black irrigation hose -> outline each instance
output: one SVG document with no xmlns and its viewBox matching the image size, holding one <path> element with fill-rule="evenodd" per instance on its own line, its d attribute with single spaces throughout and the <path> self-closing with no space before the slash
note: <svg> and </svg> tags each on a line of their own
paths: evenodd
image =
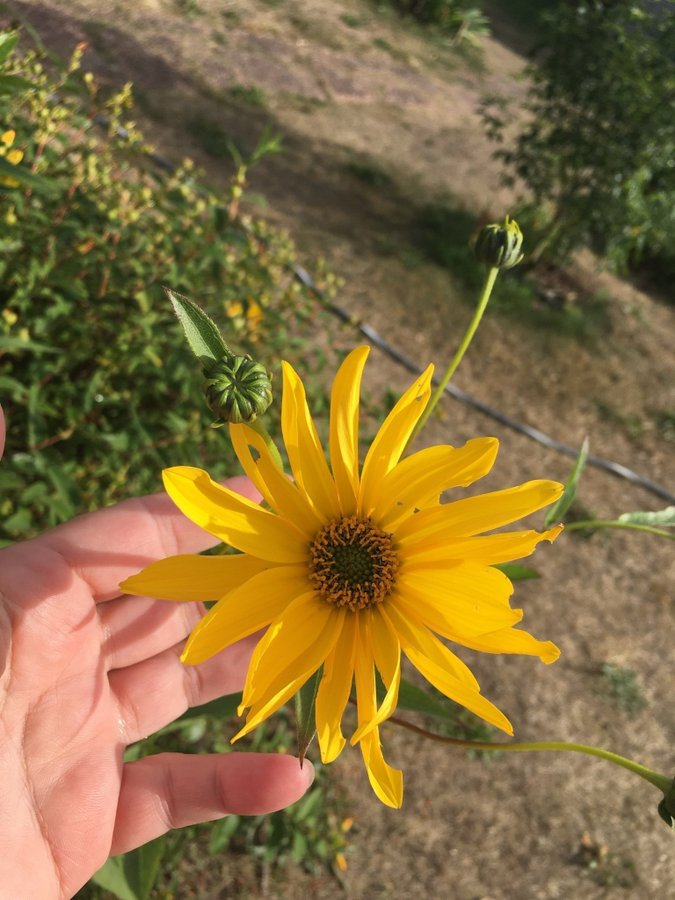
<svg viewBox="0 0 675 900">
<path fill-rule="evenodd" d="M 355 317 L 339 306 L 327 300 L 324 294 L 304 268 L 296 265 L 292 267 L 296 278 L 319 298 L 324 308 L 342 321 L 355 327 L 373 344 L 392 359 L 413 374 L 419 375 L 423 371 L 413 361 L 383 339 L 376 330 L 366 323 Z M 445 389 L 446 393 L 515 431 L 526 436 L 542 445 L 575 459 L 578 455 L 579 450 L 513 418 L 473 397 L 452 384 L 448 384 Z M 659 484 L 640 475 L 626 466 L 598 456 L 588 455 L 587 464 L 608 472 L 640 486 L 670 503 L 675 504 L 675 496 Z"/>
</svg>

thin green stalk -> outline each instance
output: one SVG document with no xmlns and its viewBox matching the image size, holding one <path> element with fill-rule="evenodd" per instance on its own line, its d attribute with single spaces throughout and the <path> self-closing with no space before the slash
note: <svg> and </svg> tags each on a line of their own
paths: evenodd
<svg viewBox="0 0 675 900">
<path fill-rule="evenodd" d="M 470 344 L 479 325 L 486 308 L 499 271 L 499 267 L 491 267 L 488 271 L 475 312 L 460 345 L 447 369 L 432 395 L 428 404 L 411 435 L 411 441 L 416 437 L 428 419 L 444 393 L 447 386 L 464 356 Z"/>
<path fill-rule="evenodd" d="M 278 449 L 275 443 L 261 419 L 258 418 L 248 424 L 253 429 L 261 435 L 272 458 L 278 469 L 284 473 L 284 465 Z"/>
<path fill-rule="evenodd" d="M 565 531 L 570 531 L 586 529 L 612 528 L 633 530 L 640 531 L 675 540 L 675 534 L 669 532 L 655 527 L 636 523 L 623 522 L 616 520 L 586 520 L 582 521 L 576 521 L 565 525 Z"/>
<path fill-rule="evenodd" d="M 481 750 L 505 752 L 540 751 L 565 751 L 582 753 L 600 758 L 633 772 L 665 793 L 671 788 L 672 778 L 661 775 L 642 765 L 610 751 L 588 745 L 566 742 L 525 742 L 507 743 L 483 741 L 462 740 L 439 735 L 392 715 L 387 721 L 391 722 L 421 735 L 429 739 L 456 747 L 473 750 Z"/>
</svg>

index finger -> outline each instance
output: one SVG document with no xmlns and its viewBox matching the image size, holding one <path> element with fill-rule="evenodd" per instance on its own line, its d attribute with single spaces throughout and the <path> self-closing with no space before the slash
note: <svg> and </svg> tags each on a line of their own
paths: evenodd
<svg viewBox="0 0 675 900">
<path fill-rule="evenodd" d="M 89 585 L 95 600 L 107 600 L 120 595 L 119 583 L 153 561 L 181 553 L 198 553 L 219 543 L 216 539 L 186 518 L 175 506 L 169 497 L 163 493 L 124 501 L 114 506 L 78 517 L 41 535 L 35 541 L 48 546 L 61 555 L 73 571 Z M 260 501 L 260 495 L 247 478 L 240 476 L 225 481 L 227 487 L 256 502 Z"/>
</svg>

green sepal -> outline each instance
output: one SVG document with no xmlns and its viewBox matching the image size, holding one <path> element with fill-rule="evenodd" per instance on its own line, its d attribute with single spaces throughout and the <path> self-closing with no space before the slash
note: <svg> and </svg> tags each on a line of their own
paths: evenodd
<svg viewBox="0 0 675 900">
<path fill-rule="evenodd" d="M 548 528 L 561 521 L 573 502 L 577 492 L 579 480 L 586 463 L 588 455 L 589 445 L 588 438 L 585 437 L 576 460 L 565 485 L 563 493 L 557 502 L 550 508 L 545 517 L 544 522 L 544 526 Z"/>
<path fill-rule="evenodd" d="M 307 749 L 316 734 L 315 715 L 315 702 L 322 671 L 321 668 L 305 683 L 295 696 L 298 755 L 301 765 L 305 757 Z"/>
<path fill-rule="evenodd" d="M 225 357 L 229 356 L 230 352 L 222 337 L 218 328 L 211 318 L 195 303 L 188 298 L 164 286 L 165 292 L 171 301 L 174 311 L 183 329 L 188 345 L 193 353 L 205 367 L 218 363 Z"/>
</svg>

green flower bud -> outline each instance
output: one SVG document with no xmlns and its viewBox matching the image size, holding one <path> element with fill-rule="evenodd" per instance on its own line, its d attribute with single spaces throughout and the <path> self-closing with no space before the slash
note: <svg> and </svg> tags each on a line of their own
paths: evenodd
<svg viewBox="0 0 675 900">
<path fill-rule="evenodd" d="M 220 360 L 209 363 L 205 366 L 206 384 L 205 393 L 208 406 L 219 418 L 213 425 L 221 425 L 227 422 L 236 423 L 250 423 L 267 410 L 272 401 L 271 377 L 263 365 L 254 361 L 250 356 L 240 356 L 228 355 Z"/>
<path fill-rule="evenodd" d="M 518 264 L 523 259 L 522 247 L 523 235 L 516 221 L 511 219 L 506 215 L 503 224 L 492 223 L 482 229 L 477 239 L 474 250 L 477 257 L 480 261 L 493 268 L 508 269 Z"/>
</svg>

